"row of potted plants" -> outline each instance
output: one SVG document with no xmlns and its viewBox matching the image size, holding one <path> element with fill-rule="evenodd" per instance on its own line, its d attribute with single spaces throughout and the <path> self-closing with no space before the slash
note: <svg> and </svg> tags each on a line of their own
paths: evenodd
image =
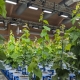
<svg viewBox="0 0 80 80">
<path fill-rule="evenodd" d="M 58 80 L 58 76 L 60 80 L 66 80 L 68 77 L 70 72 L 74 72 L 76 75 L 76 79 L 79 80 L 80 77 L 79 76 L 78 71 L 80 67 L 80 61 L 79 63 L 80 53 L 80 49 L 79 51 L 80 45 L 80 40 L 79 42 L 80 36 L 80 29 L 78 29 L 78 28 L 74 26 L 67 30 L 65 30 L 65 26 L 63 25 L 61 25 L 60 29 L 56 29 L 56 33 L 54 35 L 54 39 L 50 40 L 52 39 L 49 38 L 48 31 L 50 31 L 50 28 L 45 25 L 49 25 L 48 21 L 44 20 L 43 19 L 43 12 L 40 16 L 39 22 L 40 20 L 43 24 L 43 29 L 40 35 L 40 38 L 35 38 L 35 40 L 34 41 L 30 40 L 29 36 L 30 36 L 29 30 L 27 29 L 23 29 L 23 35 L 16 41 L 14 36 L 11 30 L 10 35 L 10 37 L 8 42 L 3 44 L 1 44 L 1 48 L 0 52 L 1 51 L 5 52 L 6 57 L 6 61 L 7 65 L 8 63 L 12 65 L 13 68 L 19 67 L 17 66 L 19 65 L 23 67 L 28 66 L 28 71 L 30 74 L 30 80 L 32 79 L 32 74 L 35 74 L 36 76 L 36 80 L 40 80 L 42 76 L 42 73 L 38 66 L 38 64 L 44 65 L 43 66 L 45 69 L 46 64 L 53 63 L 52 69 L 55 69 L 57 74 L 53 77 L 52 76 L 53 80 Z M 72 15 L 74 18 L 73 17 L 72 22 L 74 25 L 76 18 L 80 18 L 80 3 L 78 3 L 75 10 L 73 11 Z M 66 68 L 63 67 L 64 63 L 66 66 Z M 77 23 L 80 24 L 80 22 Z M 74 16 L 75 14 L 75 18 Z"/>
</svg>

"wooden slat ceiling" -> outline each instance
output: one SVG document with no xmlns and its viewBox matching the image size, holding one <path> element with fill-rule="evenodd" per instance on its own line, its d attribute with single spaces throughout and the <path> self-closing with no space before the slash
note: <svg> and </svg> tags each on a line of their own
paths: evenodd
<svg viewBox="0 0 80 80">
<path fill-rule="evenodd" d="M 38 22 L 39 22 L 39 17 L 42 11 L 41 9 L 37 10 L 38 11 L 32 10 L 28 8 L 20 15 L 17 15 L 15 11 L 16 11 L 16 10 L 19 5 L 20 4 L 14 5 L 7 3 L 6 3 L 7 17 L 18 18 L 29 21 Z M 55 26 L 59 26 L 64 18 L 60 17 L 56 14 L 54 15 L 49 18 L 48 17 L 49 24 Z M 8 37 L 10 30 L 13 30 L 14 35 L 20 37 L 22 34 L 17 35 L 16 33 L 17 27 L 15 26 L 8 25 L 8 29 L 4 31 L 0 31 L 0 34 L 2 34 L 6 35 L 4 34 L 8 35 L 4 37 L 7 39 L 8 39 L 9 35 Z M 61 2 L 61 0 L 48 0 L 46 1 L 55 2 L 57 4 Z M 39 33 L 42 31 L 40 30 L 30 29 L 30 32 L 34 32 Z M 32 38 L 34 38 L 34 36 L 40 37 L 38 36 L 40 35 L 32 34 L 29 36 Z M 4 25 L 0 24 L 0 27 L 4 27 Z M 67 26 L 71 26 L 71 24 L 67 24 Z M 50 34 L 53 34 L 51 31 Z M 21 26 L 20 28 L 22 29 Z M 53 38 L 52 36 L 51 38 Z M 73 4 L 73 6 L 74 6 L 74 5 Z"/>
</svg>

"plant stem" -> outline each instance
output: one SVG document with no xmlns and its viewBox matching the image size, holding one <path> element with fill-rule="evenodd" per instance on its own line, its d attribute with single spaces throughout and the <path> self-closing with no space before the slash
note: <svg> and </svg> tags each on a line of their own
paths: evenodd
<svg viewBox="0 0 80 80">
<path fill-rule="evenodd" d="M 62 60 L 64 48 L 63 47 L 63 36 L 62 39 L 62 48 L 61 59 L 61 65 L 60 65 L 62 69 Z"/>
<path fill-rule="evenodd" d="M 29 80 L 32 80 L 32 71 L 29 75 Z"/>
</svg>

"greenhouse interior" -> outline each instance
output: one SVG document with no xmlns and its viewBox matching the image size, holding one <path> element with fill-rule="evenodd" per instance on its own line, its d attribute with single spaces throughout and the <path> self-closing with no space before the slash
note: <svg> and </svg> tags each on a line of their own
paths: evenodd
<svg viewBox="0 0 80 80">
<path fill-rule="evenodd" d="M 0 80 L 80 80 L 80 34 L 80 0 L 0 0 Z"/>
</svg>

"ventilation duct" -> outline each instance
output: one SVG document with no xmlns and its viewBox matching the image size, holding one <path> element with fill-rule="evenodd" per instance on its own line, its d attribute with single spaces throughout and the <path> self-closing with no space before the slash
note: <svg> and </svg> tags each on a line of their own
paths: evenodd
<svg viewBox="0 0 80 80">
<path fill-rule="evenodd" d="M 57 12 L 55 10 L 54 12 L 50 14 L 46 13 L 44 13 L 43 18 L 43 19 L 47 19 L 52 16 L 56 14 Z"/>
<path fill-rule="evenodd" d="M 20 5 L 16 10 L 17 15 L 21 15 L 28 7 L 31 9 L 38 10 L 38 8 L 30 3 L 31 2 L 26 2 L 28 3 L 21 3 Z"/>
<path fill-rule="evenodd" d="M 20 5 L 16 10 L 17 15 L 21 15 L 26 9 L 28 6 L 28 4 L 26 3 L 21 3 Z"/>
<path fill-rule="evenodd" d="M 65 5 L 69 6 L 73 4 L 73 3 L 79 1 L 77 0 L 63 0 L 58 4 L 61 5 Z"/>
<path fill-rule="evenodd" d="M 77 2 L 80 1 L 80 0 L 73 0 L 73 2 Z"/>
</svg>

